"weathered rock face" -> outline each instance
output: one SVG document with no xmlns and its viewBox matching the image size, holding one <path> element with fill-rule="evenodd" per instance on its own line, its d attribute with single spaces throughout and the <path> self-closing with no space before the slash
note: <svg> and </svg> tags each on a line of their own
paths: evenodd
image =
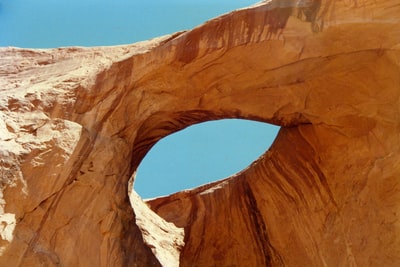
<svg viewBox="0 0 400 267">
<path fill-rule="evenodd" d="M 318 266 L 400 266 L 400 260 L 400 5 L 395 1 L 276 1 L 272 0 L 216 18 L 194 30 L 128 46 L 39 50 L 0 48 L 0 185 L 0 266 Z M 196 189 L 149 201 L 148 205 L 159 215 L 152 213 L 134 193 L 128 198 L 128 182 L 143 157 L 153 144 L 166 135 L 196 123 L 223 118 L 244 118 L 277 124 L 283 126 L 271 149 L 247 169 L 233 177 Z"/>
</svg>

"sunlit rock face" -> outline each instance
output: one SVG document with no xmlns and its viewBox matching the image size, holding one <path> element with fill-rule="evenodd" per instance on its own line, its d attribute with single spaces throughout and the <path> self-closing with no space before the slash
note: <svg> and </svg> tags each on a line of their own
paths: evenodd
<svg viewBox="0 0 400 267">
<path fill-rule="evenodd" d="M 191 31 L 178 33 L 149 41 L 126 46 L 40 50 L 0 48 L 0 238 L 0 266 L 400 266 L 400 108 L 400 6 L 397 1 L 324 1 L 269 1 L 219 17 Z M 196 123 L 223 118 L 239 118 L 257 120 L 283 126 L 271 149 L 243 172 L 222 181 L 148 202 L 149 210 L 134 192 L 127 197 L 138 164 L 154 143 L 168 134 Z"/>
</svg>

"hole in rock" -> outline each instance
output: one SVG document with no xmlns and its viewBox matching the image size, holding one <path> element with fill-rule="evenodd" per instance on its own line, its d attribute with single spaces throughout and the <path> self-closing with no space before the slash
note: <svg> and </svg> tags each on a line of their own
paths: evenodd
<svg viewBox="0 0 400 267">
<path fill-rule="evenodd" d="M 278 133 L 279 127 L 270 124 L 248 120 L 230 119 L 211 121 L 194 125 L 163 138 L 153 146 L 142 161 L 137 170 L 134 186 L 137 193 L 143 198 L 152 198 L 165 195 L 192 188 L 228 177 L 244 169 L 263 154 L 270 146 Z"/>
</svg>

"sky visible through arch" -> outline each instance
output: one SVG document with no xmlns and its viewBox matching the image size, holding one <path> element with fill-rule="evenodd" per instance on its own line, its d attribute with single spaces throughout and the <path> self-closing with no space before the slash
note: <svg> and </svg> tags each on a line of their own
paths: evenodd
<svg viewBox="0 0 400 267">
<path fill-rule="evenodd" d="M 228 177 L 244 169 L 266 151 L 274 140 L 279 128 L 266 123 L 234 119 L 224 119 L 226 120 L 211 121 L 193 125 L 183 130 L 163 138 L 150 150 L 138 168 L 135 189 L 143 198 L 152 198 L 191 188 Z"/>
<path fill-rule="evenodd" d="M 28 48 L 49 48 L 71 46 L 100 46 L 126 44 L 132 43 L 179 31 L 193 28 L 212 18 L 236 9 L 254 4 L 257 0 L 157 0 L 149 1 L 125 0 L 0 0 L 0 46 L 12 46 Z M 155 145 L 140 166 L 135 187 L 142 197 L 147 198 L 164 195 L 226 177 L 246 167 L 267 149 L 277 134 L 278 128 L 267 124 L 240 120 L 223 120 L 218 122 L 210 122 L 194 126 L 165 138 Z"/>
</svg>

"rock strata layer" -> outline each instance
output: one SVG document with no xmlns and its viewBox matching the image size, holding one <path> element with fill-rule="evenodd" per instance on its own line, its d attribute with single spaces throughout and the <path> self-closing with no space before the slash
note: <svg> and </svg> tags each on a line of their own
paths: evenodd
<svg viewBox="0 0 400 267">
<path fill-rule="evenodd" d="M 182 32 L 140 43 L 113 47 L 40 49 L 0 48 L 0 266 L 400 266 L 400 5 L 394 0 L 372 1 L 281 1 L 271 0 L 218 17 L 190 31 Z M 163 137 L 193 124 L 222 118 L 243 118 L 281 125 L 280 133 L 271 148 L 248 168 L 235 176 L 194 189 L 147 201 L 147 206 L 131 189 L 137 166 L 152 146 Z"/>
</svg>

